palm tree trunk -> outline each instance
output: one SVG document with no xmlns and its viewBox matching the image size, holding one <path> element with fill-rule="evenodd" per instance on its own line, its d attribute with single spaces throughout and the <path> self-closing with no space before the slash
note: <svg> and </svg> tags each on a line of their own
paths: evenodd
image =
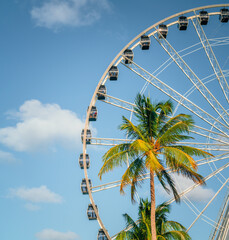
<svg viewBox="0 0 229 240">
<path fill-rule="evenodd" d="M 154 176 L 154 172 L 152 171 L 150 171 L 150 186 L 151 202 L 151 232 L 152 238 L 150 239 L 155 240 L 156 240 L 156 230 L 155 213 L 155 209 L 156 211 L 155 207 L 156 203 L 155 205 L 155 193 Z"/>
</svg>

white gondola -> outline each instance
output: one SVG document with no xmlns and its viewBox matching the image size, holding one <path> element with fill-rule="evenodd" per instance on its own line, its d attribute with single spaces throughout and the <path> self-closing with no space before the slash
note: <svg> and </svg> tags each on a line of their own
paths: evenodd
<svg viewBox="0 0 229 240">
<path fill-rule="evenodd" d="M 220 21 L 224 23 L 227 22 L 228 22 L 229 18 L 229 10 L 225 8 L 224 8 L 220 10 L 220 14 L 219 17 Z"/>
<path fill-rule="evenodd" d="M 92 135 L 91 134 L 91 130 L 89 129 L 87 129 L 86 134 L 86 144 L 91 144 L 91 139 Z M 84 128 L 81 133 L 81 138 L 83 144 L 84 134 Z"/>
<path fill-rule="evenodd" d="M 133 51 L 130 49 L 126 49 L 123 53 L 124 57 L 125 55 L 124 59 L 123 59 L 125 64 L 131 64 L 132 62 L 130 61 L 133 61 L 134 55 Z"/>
<path fill-rule="evenodd" d="M 209 18 L 208 12 L 206 11 L 200 11 L 199 14 L 199 18 L 201 26 L 202 25 L 207 25 Z"/>
<path fill-rule="evenodd" d="M 188 25 L 188 20 L 186 16 L 180 16 L 178 20 L 178 26 L 179 30 L 182 30 L 180 31 L 185 30 L 186 30 Z"/>
<path fill-rule="evenodd" d="M 98 88 L 97 96 L 98 100 L 105 100 L 105 98 L 106 98 L 104 94 L 106 94 L 107 93 L 105 85 L 100 85 L 99 90 Z"/>
<path fill-rule="evenodd" d="M 148 50 L 150 46 L 151 40 L 147 35 L 142 35 L 140 41 L 140 46 L 142 50 Z"/>
<path fill-rule="evenodd" d="M 97 119 L 98 112 L 96 106 L 92 106 L 89 117 L 89 121 L 96 121 Z"/>
<path fill-rule="evenodd" d="M 97 240 L 108 240 L 108 239 L 105 234 L 103 230 L 104 229 L 99 229 L 98 233 Z"/>
<path fill-rule="evenodd" d="M 86 179 L 84 179 L 86 178 L 82 179 L 81 186 L 81 190 L 82 194 L 88 194 L 88 191 L 86 183 Z M 88 179 L 90 187 L 92 187 L 91 181 L 92 180 Z"/>
<path fill-rule="evenodd" d="M 79 165 L 82 170 L 84 168 L 83 163 L 83 154 L 80 154 L 79 161 Z M 89 154 L 85 154 L 86 162 L 86 168 L 88 169 L 90 165 L 90 161 Z"/>
<path fill-rule="evenodd" d="M 89 220 L 96 220 L 97 218 L 97 216 L 96 215 L 92 204 L 89 204 L 88 207 L 87 211 L 87 215 Z M 96 207 L 97 209 L 97 206 Z"/>
<path fill-rule="evenodd" d="M 158 28 L 158 37 L 159 39 L 166 38 L 167 37 L 168 29 L 166 25 L 162 24 L 160 24 Z"/>
<path fill-rule="evenodd" d="M 112 66 L 109 71 L 108 74 L 108 78 L 112 81 L 116 81 L 118 78 L 119 71 L 117 67 L 118 66 Z"/>
</svg>

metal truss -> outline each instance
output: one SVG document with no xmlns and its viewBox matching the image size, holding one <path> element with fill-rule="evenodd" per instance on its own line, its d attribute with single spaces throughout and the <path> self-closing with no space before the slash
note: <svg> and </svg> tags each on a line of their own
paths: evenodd
<svg viewBox="0 0 229 240">
<path fill-rule="evenodd" d="M 222 143 L 205 143 L 187 142 L 181 142 L 178 144 L 183 145 L 193 146 L 200 149 L 214 150 L 221 151 L 229 151 L 229 147 L 229 142 L 223 141 L 219 141 Z M 123 139 L 107 138 L 103 138 L 91 137 L 91 144 L 89 145 L 95 145 L 112 146 L 116 146 L 116 145 L 128 142 L 132 142 L 134 140 L 127 139 Z M 213 139 L 216 141 L 218 141 L 218 140 L 214 138 L 210 138 Z M 196 134 L 198 134 L 197 131 Z M 88 136 L 87 138 L 89 139 Z M 224 148 L 227 147 L 228 147 L 228 148 Z"/>
<path fill-rule="evenodd" d="M 229 162 L 227 163 L 210 174 L 203 179 L 205 182 L 210 179 L 214 176 L 216 175 L 227 168 L 229 166 Z M 198 183 L 199 184 L 195 184 L 183 191 L 184 192 L 179 193 L 179 196 L 182 197 L 197 187 L 201 185 Z M 167 204 L 170 204 L 176 200 L 173 198 L 171 199 L 168 201 L 167 200 Z"/>
<path fill-rule="evenodd" d="M 221 239 L 218 237 L 220 237 L 222 230 L 223 232 L 225 228 L 223 226 L 221 226 L 225 224 L 222 224 L 220 227 L 221 222 L 224 222 L 226 218 L 227 215 L 228 217 L 228 208 L 229 196 L 229 192 L 228 190 L 224 200 L 223 205 L 222 205 L 217 218 L 218 220 L 216 225 L 215 225 L 209 238 L 209 240 L 214 240 Z M 216 236 L 217 232 L 218 234 L 217 239 Z"/>
<path fill-rule="evenodd" d="M 204 137 L 212 139 L 212 140 L 221 142 L 227 144 L 228 142 L 223 140 L 226 136 L 217 132 L 212 131 L 196 125 L 193 125 L 194 129 L 189 131 L 191 132 Z M 131 112 L 135 112 L 133 109 L 136 105 L 118 98 L 103 94 L 108 98 L 110 99 L 106 100 L 102 100 L 102 102 L 104 102 L 120 108 Z M 100 144 L 98 145 L 103 145 L 102 142 L 97 142 Z M 95 144 L 97 143 L 92 143 Z M 212 135 L 209 135 L 210 134 Z M 222 138 L 219 138 L 220 137 Z"/>
<path fill-rule="evenodd" d="M 190 132 L 204 137 L 207 138 L 208 138 L 215 141 L 227 144 L 229 144 L 229 141 L 227 141 L 227 139 L 229 140 L 228 138 L 224 136 L 224 135 L 217 132 L 212 131 L 196 125 L 194 125 L 194 129 L 192 130 L 190 130 Z"/>
<path fill-rule="evenodd" d="M 215 198 L 215 197 L 219 196 L 218 195 L 225 186 L 229 180 L 229 177 L 224 183 L 215 194 L 204 208 L 199 214 L 189 227 L 186 231 L 187 232 L 189 231 L 196 222 L 202 215 L 205 211 Z"/>
<path fill-rule="evenodd" d="M 122 139 L 106 138 L 99 138 L 91 137 L 93 138 L 89 138 L 92 140 L 91 145 L 98 145 L 109 146 L 113 146 L 124 143 L 131 142 L 132 142 L 132 140 L 126 139 Z"/>
<path fill-rule="evenodd" d="M 155 33 L 154 37 L 162 47 L 168 54 L 182 71 L 191 82 L 202 95 L 205 99 L 217 113 L 226 124 L 228 125 L 229 121 L 229 116 L 227 112 L 206 86 L 201 81 L 194 72 L 178 53 L 165 38 L 161 37 L 160 39 Z"/>
<path fill-rule="evenodd" d="M 221 88 L 228 103 L 229 103 L 229 98 L 228 100 L 229 92 L 229 87 L 224 75 L 221 69 L 216 57 L 214 53 L 207 37 L 201 25 L 198 17 L 197 16 L 195 10 L 194 12 L 196 16 L 196 18 L 195 19 L 191 19 L 196 31 L 199 38 L 205 51 L 210 63 L 217 78 L 219 82 Z"/>
<path fill-rule="evenodd" d="M 229 153 L 222 153 L 224 154 L 220 154 L 213 157 L 204 158 L 197 161 L 196 161 L 198 166 L 200 166 L 211 163 L 216 162 L 229 158 Z M 113 188 L 118 187 L 121 185 L 121 180 L 116 180 L 118 181 L 115 181 L 103 184 L 97 186 L 91 187 L 91 189 L 93 193 L 101 191 L 106 190 Z M 140 181 L 145 180 L 150 178 L 149 175 L 149 173 L 145 173 Z M 167 170 L 169 170 L 168 168 Z"/>
<path fill-rule="evenodd" d="M 179 103 L 191 112 L 212 126 L 223 134 L 227 136 L 229 136 L 225 133 L 225 129 L 222 128 L 222 126 L 228 129 L 229 127 L 221 122 L 217 119 L 205 111 L 197 105 L 169 86 L 147 71 L 143 68 L 138 65 L 134 62 L 132 60 L 132 62 L 131 66 L 126 64 L 122 62 L 123 66 L 124 65 L 139 76 L 164 93 L 174 100 Z"/>
<path fill-rule="evenodd" d="M 225 144 L 219 143 L 206 143 L 190 142 L 180 142 L 179 145 L 181 145 L 193 147 L 204 150 L 219 151 L 229 151 L 229 143 Z"/>
<path fill-rule="evenodd" d="M 100 95 L 104 95 L 106 98 L 105 100 L 101 100 L 101 101 L 112 105 L 123 109 L 127 110 L 131 112 L 134 112 L 133 108 L 135 107 L 135 104 L 133 104 L 129 102 L 123 100 L 109 95 L 102 94 Z"/>
<path fill-rule="evenodd" d="M 225 152 L 227 153 L 223 153 L 215 156 L 202 159 L 196 161 L 197 165 L 200 166 L 211 163 L 221 161 L 221 160 L 228 159 L 229 157 L 229 152 Z"/>
</svg>

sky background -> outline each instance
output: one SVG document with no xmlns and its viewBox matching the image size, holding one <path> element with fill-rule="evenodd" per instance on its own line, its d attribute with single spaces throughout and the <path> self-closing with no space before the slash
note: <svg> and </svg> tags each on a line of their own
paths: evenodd
<svg viewBox="0 0 229 240">
<path fill-rule="evenodd" d="M 78 164 L 78 158 L 82 150 L 80 135 L 86 116 L 86 110 L 96 87 L 104 71 L 119 51 L 140 32 L 158 21 L 171 15 L 191 8 L 219 3 L 212 0 L 186 1 L 174 0 L 154 1 L 144 0 L 140 1 L 130 0 L 121 1 L 99 0 L 2 0 L 0 4 L 0 27 L 1 31 L 0 44 L 0 145 L 0 204 L 1 208 L 0 223 L 0 240 L 83 240 L 96 239 L 99 227 L 96 221 L 89 222 L 85 213 L 90 199 L 80 193 L 80 184 L 84 175 Z M 137 205 L 132 205 L 127 191 L 125 196 L 120 196 L 117 188 L 108 193 L 102 192 L 94 196 L 105 225 L 112 236 L 125 225 L 121 215 L 126 212 L 135 218 Z M 99 121 L 92 125 L 94 135 L 106 137 L 121 137 L 117 128 L 125 111 L 98 103 Z M 136 94 L 145 83 L 121 69 L 122 81 L 113 83 L 111 93 L 128 101 L 133 101 Z M 89 175 L 93 180 L 93 185 L 99 185 L 98 172 L 101 166 L 101 155 L 109 148 L 92 146 L 89 151 L 92 161 Z M 186 43 L 171 30 L 171 41 L 179 50 L 196 42 L 190 35 L 186 36 Z M 219 187 L 215 185 L 215 189 L 209 187 L 197 192 L 191 198 L 194 202 L 202 199 L 205 203 Z M 174 206 L 172 215 L 182 222 L 190 218 L 194 219 L 194 215 L 185 207 L 182 211 Z M 203 224 L 203 230 L 200 234 L 200 225 L 191 232 L 194 240 L 208 239 L 211 227 Z M 220 36 L 228 36 L 228 25 L 217 28 L 213 22 L 207 33 L 213 37 Z M 154 58 L 153 63 L 158 66 L 167 58 L 157 45 L 152 46 Z M 219 55 L 224 53 L 222 64 L 228 70 L 228 47 L 226 52 L 221 49 L 217 50 Z M 161 77 L 168 78 L 170 72 L 180 80 L 178 70 L 170 69 Z M 168 99 L 156 92 L 146 91 L 151 97 L 157 99 Z M 120 176 L 121 171 L 117 169 L 117 176 L 108 175 L 104 177 L 104 182 L 108 182 Z M 158 203 L 167 198 L 158 185 Z M 194 55 L 190 61 L 194 66 L 200 59 L 199 55 Z M 148 196 L 147 188 L 143 187 L 139 193 L 143 198 Z M 140 62 L 145 61 L 139 49 L 136 53 Z M 177 87 L 184 91 L 190 87 L 181 84 Z M 201 77 L 207 76 L 209 69 L 204 72 Z M 150 54 L 146 53 L 146 59 L 150 59 Z M 178 179 L 185 185 L 191 184 Z M 170 82 L 172 87 L 175 82 Z M 229 3 L 223 0 L 221 3 Z M 214 180 L 210 184 L 214 185 Z"/>
</svg>

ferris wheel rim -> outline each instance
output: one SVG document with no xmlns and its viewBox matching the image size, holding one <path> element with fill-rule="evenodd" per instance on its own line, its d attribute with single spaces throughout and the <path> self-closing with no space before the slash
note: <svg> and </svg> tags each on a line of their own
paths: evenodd
<svg viewBox="0 0 229 240">
<path fill-rule="evenodd" d="M 132 44 L 144 34 L 156 27 L 160 24 L 182 15 L 200 10 L 207 9 L 224 7 L 228 7 L 229 5 L 229 4 L 216 4 L 214 5 L 210 5 L 194 8 L 184 11 L 175 14 L 163 19 L 152 25 L 148 28 L 146 29 L 129 42 L 116 56 L 107 68 L 105 72 L 103 74 L 96 88 L 91 100 L 87 113 L 85 123 L 83 139 L 83 161 L 84 173 L 88 190 L 88 193 L 90 201 L 95 211 L 98 223 L 103 230 L 108 239 L 110 240 L 112 239 L 108 233 L 100 217 L 93 198 L 91 189 L 89 185 L 89 181 L 86 164 L 86 158 L 85 158 L 87 146 L 86 141 L 86 131 L 89 127 L 89 114 L 92 107 L 95 104 L 96 100 L 96 96 L 100 85 L 106 82 L 109 69 L 114 65 L 118 65 L 121 62 L 122 58 L 120 60 L 117 64 L 115 64 L 117 60 L 121 57 L 125 49 L 129 48 Z M 177 23 L 177 21 L 172 22 L 174 23 L 168 24 L 168 28 L 169 27 Z M 131 49 L 133 49 L 140 44 L 139 43 L 139 42 L 134 45 L 133 45 Z M 213 13 L 209 13 L 209 15 L 215 15 L 219 14 L 219 12 L 215 12 Z M 152 32 L 151 37 L 153 34 Z"/>
</svg>

